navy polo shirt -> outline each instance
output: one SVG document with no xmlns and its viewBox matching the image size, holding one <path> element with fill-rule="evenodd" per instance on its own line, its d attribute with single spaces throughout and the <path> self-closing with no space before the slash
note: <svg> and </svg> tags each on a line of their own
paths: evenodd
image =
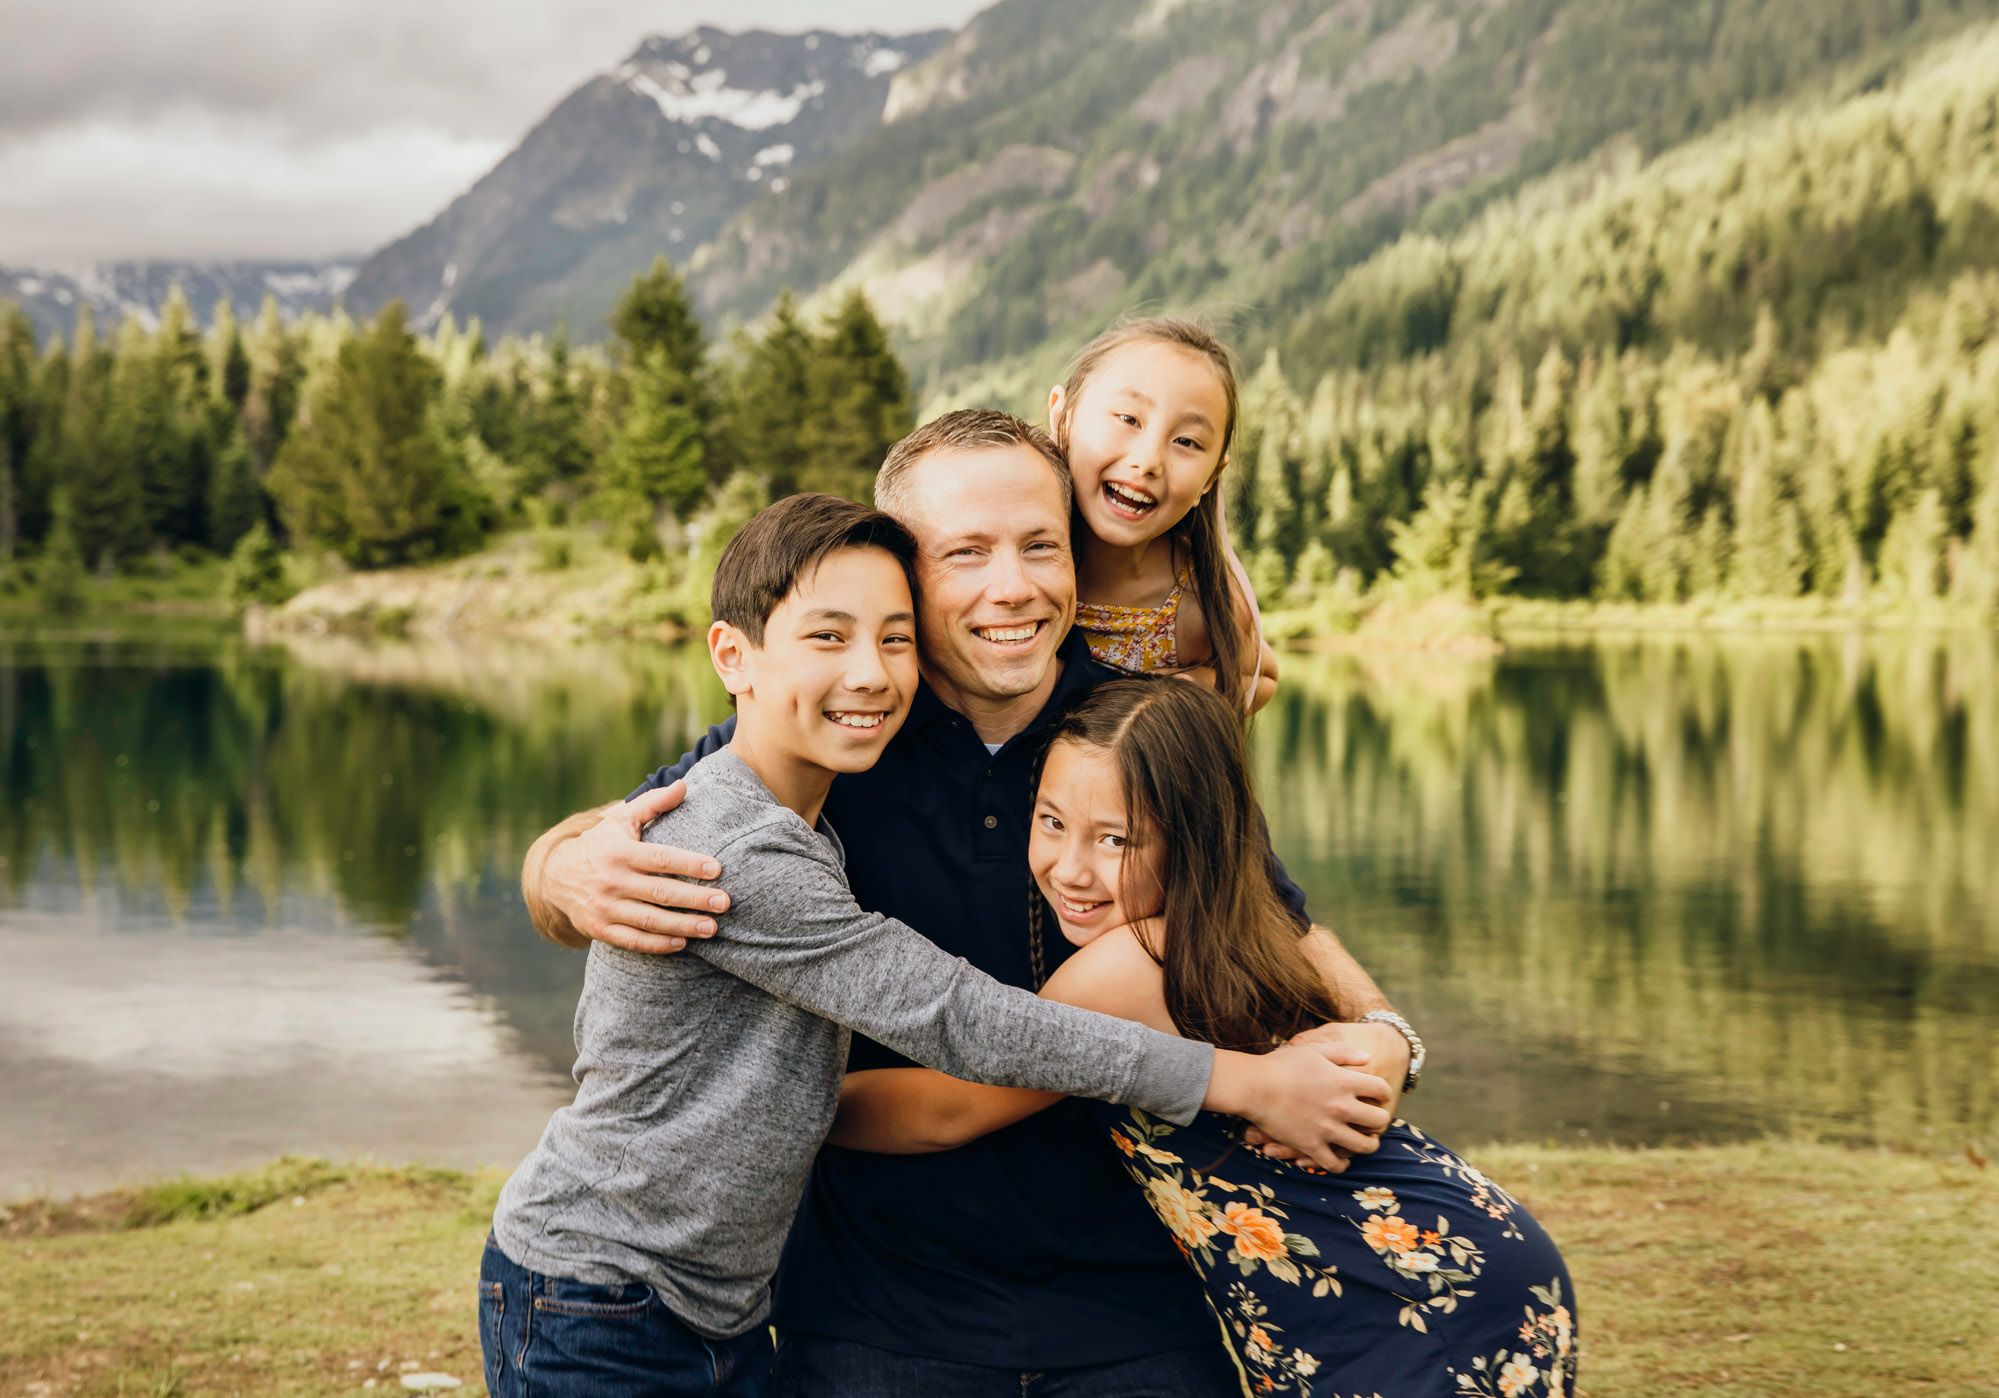
<svg viewBox="0 0 1999 1398">
<path fill-rule="evenodd" d="M 823 1147 L 793 1227 L 776 1284 L 774 1322 L 780 1329 L 841 1339 L 900 1353 L 1013 1369 L 1051 1369 L 1113 1362 L 1216 1341 L 1215 1323 L 1198 1284 L 1082 1103 L 1070 1100 L 951 1152 L 897 1156 Z M 1082 691 L 1118 673 L 1094 661 L 1080 632 L 1072 631 L 1060 650 L 1062 670 L 1053 694 L 1032 725 L 990 755 L 971 724 L 922 684 L 907 719 L 872 770 L 836 776 L 824 810 L 846 846 L 848 880 L 861 907 L 900 919 L 1000 981 L 1031 988 L 1027 855 L 1037 734 Z M 682 762 L 654 773 L 633 795 L 668 784 L 729 740 L 734 718 L 711 731 Z M 906 1059 L 855 1035 L 850 1068 L 909 1066 Z M 1050 972 L 1072 949 L 1051 922 L 1044 941 Z M 1280 887 L 1302 917 L 1303 896 L 1279 870 Z"/>
</svg>

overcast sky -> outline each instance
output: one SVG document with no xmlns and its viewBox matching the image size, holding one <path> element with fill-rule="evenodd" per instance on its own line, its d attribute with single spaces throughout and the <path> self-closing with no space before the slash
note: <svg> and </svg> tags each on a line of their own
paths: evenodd
<svg viewBox="0 0 1999 1398">
<path fill-rule="evenodd" d="M 906 31 L 959 25 L 988 0 L 299 0 L 0 0 L 0 264 L 59 264 L 123 258 L 316 257 L 368 250 L 426 221 L 493 164 L 557 101 L 591 75 L 615 66 L 645 36 L 697 27 Z"/>
</svg>

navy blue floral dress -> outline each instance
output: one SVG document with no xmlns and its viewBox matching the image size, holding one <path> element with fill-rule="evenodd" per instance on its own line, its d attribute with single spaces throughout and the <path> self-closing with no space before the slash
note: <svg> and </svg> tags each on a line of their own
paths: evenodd
<svg viewBox="0 0 1999 1398">
<path fill-rule="evenodd" d="M 1183 1128 L 1130 1108 L 1098 1105 L 1100 1118 L 1152 1206 L 1204 1283 L 1251 1393 L 1327 1398 L 1556 1398 L 1574 1393 L 1578 1335 L 1570 1280 L 1556 1246 L 1525 1209 L 1473 1167 L 1400 1120 L 1384 1134 L 1380 1148 L 1336 1176 L 1310 1165 L 1274 1161 L 1241 1144 L 1242 1123 L 1206 1112 Z"/>
</svg>

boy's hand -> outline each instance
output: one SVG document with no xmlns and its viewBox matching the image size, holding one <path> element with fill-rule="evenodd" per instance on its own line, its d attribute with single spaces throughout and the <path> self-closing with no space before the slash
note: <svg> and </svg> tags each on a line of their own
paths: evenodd
<svg viewBox="0 0 1999 1398">
<path fill-rule="evenodd" d="M 713 915 L 728 909 L 728 894 L 717 888 L 678 881 L 685 878 L 712 879 L 720 877 L 720 866 L 707 856 L 642 841 L 639 831 L 652 819 L 678 806 L 685 795 L 684 783 L 678 783 L 606 809 L 597 822 L 548 850 L 529 894 L 531 912 L 538 900 L 582 937 L 642 953 L 672 953 L 684 948 L 689 937 L 708 938 L 717 931 Z"/>
<path fill-rule="evenodd" d="M 1246 1118 L 1264 1134 L 1333 1173 L 1343 1172 L 1351 1155 L 1373 1153 L 1391 1118 L 1378 1103 L 1387 1096 L 1387 1084 L 1373 1074 L 1356 1071 L 1368 1058 L 1366 1052 L 1343 1042 L 1324 1043 L 1295 1041 L 1260 1057 L 1218 1051 L 1207 1107 Z"/>
</svg>

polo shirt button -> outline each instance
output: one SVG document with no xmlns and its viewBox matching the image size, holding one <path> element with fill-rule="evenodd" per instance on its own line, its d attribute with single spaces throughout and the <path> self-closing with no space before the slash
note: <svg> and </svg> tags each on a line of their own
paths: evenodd
<svg viewBox="0 0 1999 1398">
<path fill-rule="evenodd" d="M 985 828 L 989 829 L 996 829 L 998 822 L 997 817 L 989 815 L 984 819 Z"/>
</svg>

